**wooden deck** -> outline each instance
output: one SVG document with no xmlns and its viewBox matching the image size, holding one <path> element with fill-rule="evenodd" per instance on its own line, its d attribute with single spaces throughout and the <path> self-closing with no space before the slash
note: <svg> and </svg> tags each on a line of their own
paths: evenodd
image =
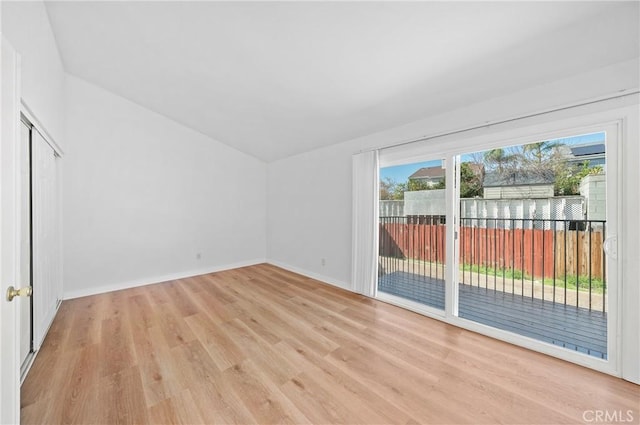
<svg viewBox="0 0 640 425">
<path fill-rule="evenodd" d="M 459 284 L 459 316 L 473 321 L 580 352 L 600 358 L 607 359 L 607 313 L 573 306 L 568 306 L 543 300 L 470 285 Z M 379 277 L 378 289 L 383 292 L 421 303 L 439 309 L 444 309 L 444 280 L 434 279 L 423 275 L 397 271 Z"/>
</svg>

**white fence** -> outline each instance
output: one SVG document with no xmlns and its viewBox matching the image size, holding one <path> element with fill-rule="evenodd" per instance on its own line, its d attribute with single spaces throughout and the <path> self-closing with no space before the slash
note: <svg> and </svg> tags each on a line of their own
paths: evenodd
<svg viewBox="0 0 640 425">
<path fill-rule="evenodd" d="M 536 199 L 487 199 L 481 198 L 461 199 L 460 212 L 462 218 L 487 219 L 482 222 L 481 227 L 494 227 L 490 219 L 501 219 L 504 226 L 517 228 L 526 227 L 541 228 L 541 223 L 535 223 L 536 220 L 586 220 L 586 205 L 584 196 L 565 196 Z M 405 201 L 380 201 L 380 217 L 423 215 L 446 215 L 445 206 L 444 190 L 431 190 L 425 191 L 405 192 Z M 514 219 L 513 223 L 508 219 Z M 545 226 L 549 226 L 548 221 Z"/>
<path fill-rule="evenodd" d="M 404 209 L 404 201 L 400 200 L 384 200 L 379 202 L 379 217 L 396 217 L 405 216 Z"/>
<path fill-rule="evenodd" d="M 486 219 L 480 223 L 480 227 L 523 228 L 551 229 L 554 224 L 549 221 L 542 222 L 542 220 L 577 221 L 586 219 L 584 198 L 580 196 L 570 196 L 566 197 L 556 197 L 536 199 L 461 199 L 461 218 L 471 218 Z M 502 219 L 493 221 L 490 219 Z"/>
</svg>

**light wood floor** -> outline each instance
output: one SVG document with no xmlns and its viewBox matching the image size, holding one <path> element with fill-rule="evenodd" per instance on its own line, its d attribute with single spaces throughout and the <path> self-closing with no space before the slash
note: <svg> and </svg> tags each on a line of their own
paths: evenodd
<svg viewBox="0 0 640 425">
<path fill-rule="evenodd" d="M 639 419 L 640 386 L 460 329 L 375 300 L 362 297 L 268 265 L 261 265 L 78 299 L 64 302 L 22 388 L 22 422 L 44 424 L 67 423 L 317 423 L 363 424 L 388 423 L 583 423 L 583 412 L 592 410 L 631 411 L 636 424 Z"/>
</svg>

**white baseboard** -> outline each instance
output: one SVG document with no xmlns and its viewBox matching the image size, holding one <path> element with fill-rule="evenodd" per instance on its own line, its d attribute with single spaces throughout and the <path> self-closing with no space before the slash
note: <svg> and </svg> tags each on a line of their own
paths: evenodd
<svg viewBox="0 0 640 425">
<path fill-rule="evenodd" d="M 202 275 L 232 269 L 265 263 L 266 259 L 256 259 L 252 260 L 222 265 L 213 266 L 205 268 L 165 275 L 146 278 L 100 286 L 65 292 L 63 298 L 65 300 L 87 296 L 100 294 L 119 290 L 137 287 L 179 279 Z"/>
<path fill-rule="evenodd" d="M 267 263 L 281 268 L 316 280 L 353 292 L 349 283 L 345 282 L 329 277 L 313 272 L 284 263 L 280 262 L 281 261 L 267 259 L 266 261 Z"/>
</svg>

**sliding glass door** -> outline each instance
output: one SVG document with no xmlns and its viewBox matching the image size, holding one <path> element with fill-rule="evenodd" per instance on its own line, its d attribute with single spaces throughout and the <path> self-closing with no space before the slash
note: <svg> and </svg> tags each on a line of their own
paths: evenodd
<svg viewBox="0 0 640 425">
<path fill-rule="evenodd" d="M 428 154 L 431 146 L 417 146 L 415 156 L 408 147 L 402 152 L 380 153 L 378 224 L 378 262 L 377 297 L 426 314 L 437 316 L 451 323 L 562 356 L 586 355 L 589 361 L 612 359 L 616 331 L 616 204 L 617 181 L 615 170 L 608 166 L 616 157 L 617 125 L 555 132 L 554 137 L 518 137 L 518 143 L 505 139 L 479 139 L 479 150 L 452 149 L 443 154 Z"/>
<path fill-rule="evenodd" d="M 604 243 L 607 237 L 607 189 L 606 132 L 598 132 L 504 147 L 499 145 L 483 151 L 463 154 L 461 158 L 461 178 L 459 264 L 459 317 L 599 358 L 607 359 L 607 271 Z"/>
<path fill-rule="evenodd" d="M 397 297 L 414 304 L 443 312 L 445 308 L 445 276 L 447 233 L 446 206 L 446 177 L 445 161 L 437 159 L 380 168 L 379 242 L 378 283 L 378 293 L 386 296 Z"/>
</svg>

